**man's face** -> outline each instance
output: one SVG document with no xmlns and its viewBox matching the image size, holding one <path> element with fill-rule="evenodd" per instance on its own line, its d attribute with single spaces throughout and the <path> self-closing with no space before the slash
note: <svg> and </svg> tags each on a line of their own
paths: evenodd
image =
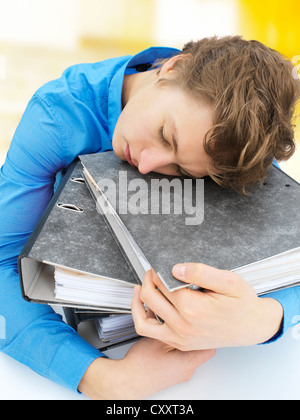
<svg viewBox="0 0 300 420">
<path fill-rule="evenodd" d="M 212 126 L 213 122 L 212 110 L 209 106 L 195 100 L 180 88 L 173 85 L 162 85 L 152 82 L 144 85 L 131 96 L 123 109 L 116 126 L 113 138 L 113 149 L 118 157 L 137 167 L 140 173 L 145 174 L 152 171 L 167 175 L 185 175 L 200 178 L 208 174 L 209 159 L 203 148 L 204 136 Z"/>
</svg>

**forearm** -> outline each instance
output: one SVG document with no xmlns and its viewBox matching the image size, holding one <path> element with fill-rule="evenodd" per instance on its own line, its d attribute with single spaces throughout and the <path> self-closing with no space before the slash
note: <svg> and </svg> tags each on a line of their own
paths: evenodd
<svg viewBox="0 0 300 420">
<path fill-rule="evenodd" d="M 57 173 L 70 164 L 78 154 L 87 153 L 95 147 L 94 136 L 86 136 L 86 130 L 82 129 L 81 133 L 68 142 L 65 134 L 74 118 L 73 112 L 75 108 L 64 107 L 61 100 L 54 105 L 51 100 L 47 100 L 47 89 L 41 90 L 42 97 L 37 94 L 30 101 L 14 135 L 5 163 L 0 172 L 0 316 L 5 322 L 5 337 L 0 338 L 0 349 L 9 355 L 42 375 L 75 391 L 87 368 L 101 353 L 86 342 L 53 311 L 50 307 L 26 302 L 22 299 L 17 269 L 17 258 L 44 211 L 53 194 L 53 187 Z M 87 128 L 89 121 L 87 112 L 85 123 Z"/>
<path fill-rule="evenodd" d="M 197 368 L 215 355 L 215 350 L 184 352 L 177 350 L 159 341 L 144 338 L 140 340 L 132 346 L 123 359 L 115 360 L 99 358 L 93 362 L 87 370 L 78 387 L 79 391 L 95 400 L 102 399 L 118 400 L 119 399 L 125 400 L 142 399 L 154 394 L 166 388 L 190 379 Z"/>
<path fill-rule="evenodd" d="M 5 321 L 5 335 L 0 338 L 0 350 L 40 374 L 59 384 L 76 391 L 82 377 L 89 366 L 101 353 L 86 342 L 70 327 L 63 322 L 60 316 L 53 311 L 49 306 L 29 303 L 24 301 L 21 296 L 17 271 L 12 267 L 1 267 L 0 284 L 1 299 L 0 304 L 0 314 Z"/>
<path fill-rule="evenodd" d="M 120 376 L 121 372 L 117 373 L 118 369 L 118 361 L 105 358 L 99 358 L 94 360 L 88 368 L 82 378 L 78 386 L 78 391 L 87 396 L 93 400 L 122 399 L 123 399 L 124 395 L 121 397 L 120 392 L 124 391 L 124 387 L 127 387 L 125 382 L 120 390 L 117 383 L 117 378 Z M 113 386 L 110 386 L 111 380 L 112 376 L 114 380 Z M 116 371 L 116 375 L 112 374 Z"/>
</svg>

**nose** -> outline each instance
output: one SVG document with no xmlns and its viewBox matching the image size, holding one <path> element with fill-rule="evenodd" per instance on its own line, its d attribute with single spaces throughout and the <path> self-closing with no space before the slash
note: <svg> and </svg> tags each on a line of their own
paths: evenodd
<svg viewBox="0 0 300 420">
<path fill-rule="evenodd" d="M 162 169 L 171 163 L 171 156 L 166 152 L 160 150 L 148 149 L 144 149 L 141 153 L 139 162 L 138 169 L 141 174 L 146 174 L 150 172 L 155 171 L 154 172 L 159 169 Z"/>
</svg>

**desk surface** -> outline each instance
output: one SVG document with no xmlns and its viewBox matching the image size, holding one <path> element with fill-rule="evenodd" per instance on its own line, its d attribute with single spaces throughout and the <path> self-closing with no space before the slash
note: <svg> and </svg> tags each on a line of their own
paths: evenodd
<svg viewBox="0 0 300 420">
<path fill-rule="evenodd" d="M 275 343 L 268 345 L 239 348 L 221 349 L 217 351 L 217 355 L 203 366 L 199 367 L 192 379 L 188 382 L 177 385 L 152 396 L 148 399 L 168 400 L 183 400 L 187 399 L 200 400 L 236 400 L 243 399 L 247 400 L 266 399 L 270 400 L 285 399 L 300 400 L 300 330 L 290 329 L 282 339 Z M 0 401 L 5 399 L 12 400 L 20 399 L 43 400 L 85 400 L 86 398 L 55 384 L 33 372 L 29 369 L 5 355 L 0 353 Z M 109 357 L 116 358 L 123 357 L 130 346 L 125 346 L 106 352 Z"/>
</svg>

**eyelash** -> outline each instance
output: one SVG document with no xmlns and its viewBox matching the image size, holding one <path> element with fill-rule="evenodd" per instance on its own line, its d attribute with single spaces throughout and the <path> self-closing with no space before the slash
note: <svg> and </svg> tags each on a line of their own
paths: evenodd
<svg viewBox="0 0 300 420">
<path fill-rule="evenodd" d="M 161 143 L 162 143 L 168 146 L 172 146 L 170 144 L 165 138 L 163 134 L 163 125 L 159 130 L 159 137 L 161 141 Z M 179 165 L 176 165 L 176 171 L 179 176 L 184 176 L 184 174 L 183 174 Z"/>
<path fill-rule="evenodd" d="M 185 176 L 182 172 L 180 166 L 176 165 L 176 171 L 179 176 Z"/>
</svg>

